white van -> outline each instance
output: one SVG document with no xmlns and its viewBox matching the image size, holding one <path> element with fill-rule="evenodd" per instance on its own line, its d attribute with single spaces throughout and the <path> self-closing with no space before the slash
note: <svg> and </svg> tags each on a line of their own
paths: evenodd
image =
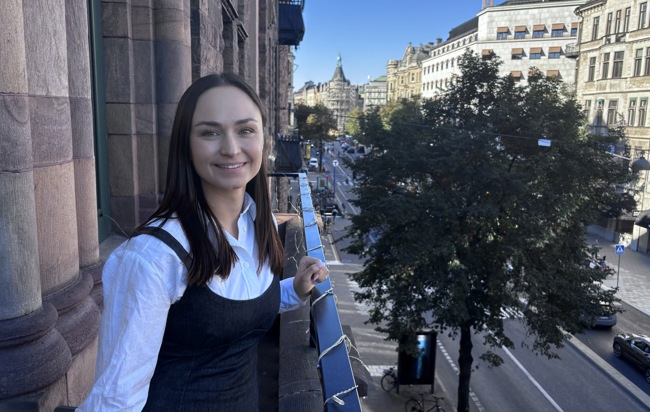
<svg viewBox="0 0 650 412">
<path fill-rule="evenodd" d="M 312 170 L 316 170 L 318 167 L 318 159 L 314 157 L 313 157 L 309 159 L 309 169 Z"/>
</svg>

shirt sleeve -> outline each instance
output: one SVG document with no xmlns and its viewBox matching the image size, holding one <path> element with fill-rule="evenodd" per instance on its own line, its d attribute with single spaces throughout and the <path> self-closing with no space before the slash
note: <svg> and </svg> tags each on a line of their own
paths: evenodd
<svg viewBox="0 0 650 412">
<path fill-rule="evenodd" d="M 153 375 L 163 337 L 167 316 L 173 297 L 172 286 L 163 279 L 164 274 L 170 275 L 169 270 L 165 271 L 166 256 L 154 259 L 146 254 L 127 250 L 116 250 L 107 260 L 103 271 L 104 309 L 101 319 L 96 367 L 95 383 L 89 396 L 77 410 L 83 412 L 140 411 L 146 403 L 150 380 Z"/>
<path fill-rule="evenodd" d="M 280 281 L 281 291 L 281 296 L 280 313 L 296 309 L 302 306 L 306 303 L 308 299 L 302 300 L 297 294 L 293 286 L 293 277 Z"/>
</svg>

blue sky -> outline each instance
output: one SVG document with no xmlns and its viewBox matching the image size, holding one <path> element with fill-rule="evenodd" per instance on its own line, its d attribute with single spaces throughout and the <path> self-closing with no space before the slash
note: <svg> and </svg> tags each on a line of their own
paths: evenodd
<svg viewBox="0 0 650 412">
<path fill-rule="evenodd" d="M 305 36 L 295 52 L 294 86 L 297 90 L 307 81 L 311 80 L 316 83 L 330 81 L 335 70 L 338 54 L 341 54 L 344 73 L 347 79 L 353 84 L 365 84 L 369 75 L 372 79 L 385 74 L 387 60 L 401 58 L 409 42 L 416 46 L 421 43 L 434 42 L 436 38 L 447 39 L 449 31 L 456 26 L 474 17 L 482 8 L 483 0 L 305 0 L 303 15 L 305 26 Z M 499 4 L 504 1 L 498 0 L 494 4 Z"/>
</svg>

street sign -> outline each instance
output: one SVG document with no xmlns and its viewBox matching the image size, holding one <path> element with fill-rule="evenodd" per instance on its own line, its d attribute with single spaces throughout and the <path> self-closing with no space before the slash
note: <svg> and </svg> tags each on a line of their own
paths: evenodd
<svg viewBox="0 0 650 412">
<path fill-rule="evenodd" d="M 616 253 L 617 255 L 621 255 L 624 254 L 625 246 L 623 245 L 617 244 L 615 248 Z"/>
<path fill-rule="evenodd" d="M 332 163 L 334 167 L 337 167 L 339 164 L 338 160 L 333 160 L 333 161 Z"/>
</svg>

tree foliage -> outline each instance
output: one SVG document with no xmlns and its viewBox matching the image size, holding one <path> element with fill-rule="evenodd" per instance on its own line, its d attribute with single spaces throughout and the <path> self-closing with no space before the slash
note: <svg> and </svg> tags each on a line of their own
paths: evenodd
<svg viewBox="0 0 650 412">
<path fill-rule="evenodd" d="M 323 103 L 318 103 L 316 106 L 309 106 L 301 104 L 296 106 L 295 115 L 297 124 L 301 135 L 308 139 L 317 140 L 332 140 L 335 138 L 329 134 L 331 131 L 336 129 L 337 125 L 334 117 L 331 111 Z"/>
<path fill-rule="evenodd" d="M 373 114 L 372 138 L 375 150 L 351 166 L 358 179 L 356 204 L 362 212 L 354 217 L 348 234 L 352 241 L 348 251 L 366 258 L 364 269 L 353 276 L 363 290 L 355 298 L 371 304 L 370 320 L 393 341 L 422 329 L 431 329 L 460 338 L 458 406 L 460 411 L 469 409 L 469 385 L 472 363 L 472 334 L 479 334 L 489 349 L 479 356 L 495 367 L 503 360 L 491 349 L 515 345 L 505 332 L 501 307 L 522 306 L 523 320 L 535 352 L 553 358 L 567 336 L 581 331 L 601 312 L 601 302 L 616 301 L 614 293 L 598 286 L 610 273 L 589 268 L 590 247 L 585 240 L 586 227 L 596 221 L 600 213 L 615 204 L 614 184 L 629 181 L 629 168 L 608 153 L 610 145 L 622 144 L 625 136 L 615 131 L 602 136 L 589 133 L 580 105 L 565 92 L 563 82 L 532 72 L 526 85 L 517 85 L 511 77 L 498 76 L 500 61 L 495 57 L 484 59 L 468 51 L 460 64 L 461 74 L 446 95 L 436 100 L 402 101 L 382 110 L 383 129 L 377 130 L 377 113 Z M 550 147 L 538 145 L 538 138 L 552 141 Z M 414 350 L 409 344 L 400 350 Z"/>
<path fill-rule="evenodd" d="M 358 107 L 352 110 L 347 114 L 346 123 L 345 127 L 347 132 L 354 138 L 360 141 L 364 140 L 361 127 L 364 117 L 364 112 Z"/>
</svg>

